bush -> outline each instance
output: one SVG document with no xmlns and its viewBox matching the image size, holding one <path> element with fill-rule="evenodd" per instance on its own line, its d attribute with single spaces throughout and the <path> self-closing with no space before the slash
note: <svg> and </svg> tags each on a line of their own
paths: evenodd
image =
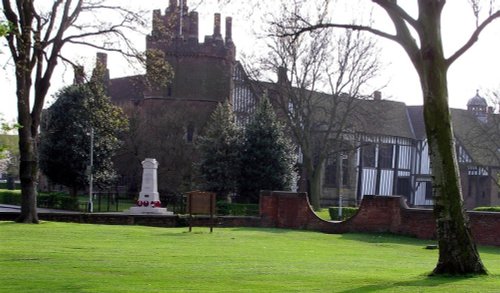
<svg viewBox="0 0 500 293">
<path fill-rule="evenodd" d="M 39 194 L 38 199 L 38 207 L 57 209 L 72 210 L 79 210 L 79 203 L 77 198 L 73 198 L 65 193 L 55 192 L 53 193 L 47 193 Z"/>
<path fill-rule="evenodd" d="M 342 207 L 342 217 L 340 220 L 345 220 L 352 217 L 353 216 L 357 213 L 358 209 L 357 207 Z M 339 210 L 338 212 L 339 208 L 337 207 L 329 207 L 329 211 L 330 217 L 332 220 L 339 220 L 338 214 Z"/>
<path fill-rule="evenodd" d="M 52 193 L 39 193 L 37 199 L 38 207 L 47 208 L 69 210 L 78 210 L 79 206 L 78 199 L 72 198 L 68 194 L 57 192 Z M 21 190 L 8 190 L 0 189 L 0 203 L 4 204 L 15 205 L 21 205 Z"/>
<path fill-rule="evenodd" d="M 257 216 L 259 213 L 259 205 L 257 204 L 248 204 L 230 203 L 222 201 L 218 201 L 216 205 L 217 205 L 217 214 L 220 215 L 244 216 Z"/>
<path fill-rule="evenodd" d="M 500 212 L 500 206 L 493 206 L 489 207 L 477 207 L 472 210 L 476 211 L 481 211 L 496 212 Z"/>
<path fill-rule="evenodd" d="M 0 189 L 0 203 L 4 204 L 15 205 L 20 205 L 21 203 L 21 191 L 19 190 L 8 190 Z"/>
</svg>

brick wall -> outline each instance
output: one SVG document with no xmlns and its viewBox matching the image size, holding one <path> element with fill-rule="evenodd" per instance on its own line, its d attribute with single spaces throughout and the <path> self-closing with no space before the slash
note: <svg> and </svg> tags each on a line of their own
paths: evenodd
<svg viewBox="0 0 500 293">
<path fill-rule="evenodd" d="M 299 229 L 330 233 L 366 232 L 371 233 L 391 233 L 425 239 L 434 239 L 436 234 L 435 223 L 432 210 L 408 208 L 403 199 L 397 196 L 365 196 L 357 214 L 345 221 L 326 221 L 321 219 L 312 211 L 306 193 L 297 193 L 273 191 L 263 191 L 261 195 L 260 208 L 260 217 L 248 217 L 220 216 L 215 218 L 215 227 L 257 227 Z M 118 213 L 96 213 L 92 214 L 76 213 L 39 213 L 40 220 L 101 224 L 132 225 L 141 225 L 163 227 L 184 227 L 188 226 L 188 220 L 185 216 L 179 215 L 164 216 L 158 215 L 130 215 Z M 486 245 L 500 245 L 500 213 L 486 212 L 469 212 L 472 234 L 477 244 Z M 192 222 L 193 226 L 208 227 L 210 223 L 210 218 L 206 216 L 197 216 Z M 0 221 L 13 221 L 19 213 L 9 212 L 0 214 Z"/>
<path fill-rule="evenodd" d="M 435 221 L 432 210 L 409 208 L 400 196 L 365 196 L 357 214 L 344 222 L 325 221 L 317 217 L 310 207 L 306 193 L 294 193 L 265 191 L 261 193 L 261 214 L 263 227 L 269 227 L 312 230 L 329 233 L 364 232 L 375 233 L 391 233 L 425 239 L 434 239 L 436 235 Z M 500 245 L 500 213 L 484 212 L 469 212 L 472 233 L 476 243 L 484 245 Z"/>
</svg>

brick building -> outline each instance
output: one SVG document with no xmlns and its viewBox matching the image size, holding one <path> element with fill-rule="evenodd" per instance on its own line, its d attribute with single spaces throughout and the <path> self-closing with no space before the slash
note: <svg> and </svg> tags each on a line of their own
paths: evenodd
<svg viewBox="0 0 500 293">
<path fill-rule="evenodd" d="M 165 178 L 159 182 L 161 191 L 171 193 L 183 192 L 192 188 L 195 182 L 193 164 L 196 160 L 197 156 L 193 143 L 202 131 L 210 115 L 218 103 L 231 100 L 235 85 L 233 73 L 237 64 L 235 57 L 235 47 L 232 40 L 232 17 L 225 17 L 225 31 L 223 36 L 221 28 L 221 14 L 214 14 L 213 34 L 205 36 L 203 42 L 199 42 L 198 12 L 189 10 L 186 1 L 181 1 L 182 6 L 175 0 L 171 0 L 164 12 L 155 9 L 152 14 L 152 32 L 145 38 L 147 51 L 160 52 L 170 66 L 174 77 L 164 86 L 153 86 L 148 81 L 149 67 L 145 75 L 138 75 L 106 80 L 108 92 L 113 102 L 123 107 L 131 119 L 131 137 L 127 138 L 126 147 L 119 155 L 116 163 L 119 170 L 128 180 L 137 183 L 137 175 L 140 170 L 134 166 L 140 166 L 139 162 L 145 157 L 156 157 L 160 163 L 158 174 L 160 178 Z M 106 54 L 98 53 L 98 62 L 107 67 Z M 139 188 L 133 185 L 132 190 Z"/>
</svg>

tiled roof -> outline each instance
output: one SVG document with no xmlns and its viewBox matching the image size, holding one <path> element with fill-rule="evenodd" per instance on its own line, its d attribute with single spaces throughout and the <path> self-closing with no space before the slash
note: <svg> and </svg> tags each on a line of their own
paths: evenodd
<svg viewBox="0 0 500 293">
<path fill-rule="evenodd" d="M 473 162 L 482 166 L 500 166 L 500 152 L 498 152 L 500 145 L 500 118 L 498 114 L 490 114 L 488 117 L 488 122 L 484 123 L 475 117 L 473 112 L 461 109 L 450 109 L 451 114 L 453 129 L 456 140 L 463 146 L 466 151 L 472 158 Z M 408 106 L 408 111 L 415 133 L 416 139 L 423 140 L 426 136 L 423 115 L 423 106 Z"/>
<path fill-rule="evenodd" d="M 335 98 L 325 93 L 317 92 L 305 92 L 307 96 L 315 101 L 309 104 L 316 108 L 315 120 L 321 121 L 321 116 L 325 116 L 323 105 L 333 102 L 338 106 L 331 106 L 327 107 L 338 113 L 336 119 L 343 119 L 345 112 L 349 111 L 347 122 L 343 124 L 349 130 L 367 134 L 392 136 L 396 137 L 415 138 L 410 122 L 405 103 L 386 100 L 379 100 L 360 98 L 352 98 L 345 95 Z M 270 96 L 271 100 L 273 99 L 273 92 L 276 93 L 279 89 L 277 84 L 266 82 L 257 82 L 253 81 L 252 84 L 256 96 L 262 96 L 266 90 Z M 292 90 L 298 91 L 297 88 Z"/>
</svg>

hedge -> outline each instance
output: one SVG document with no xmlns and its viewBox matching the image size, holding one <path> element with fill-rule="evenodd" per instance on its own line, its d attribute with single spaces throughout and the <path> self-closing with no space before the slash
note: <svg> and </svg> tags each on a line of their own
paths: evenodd
<svg viewBox="0 0 500 293">
<path fill-rule="evenodd" d="M 338 213 L 339 215 L 339 208 L 337 207 L 330 207 L 328 208 L 329 210 L 330 218 L 333 220 L 341 220 L 345 220 L 352 217 L 353 216 L 357 213 L 358 209 L 357 207 L 342 207 L 342 217 L 343 218 L 339 219 Z"/>
<path fill-rule="evenodd" d="M 229 203 L 221 201 L 220 201 L 216 203 L 217 207 L 217 214 L 220 215 L 244 216 L 257 216 L 259 213 L 259 205 L 257 204 L 247 204 L 233 203 Z"/>
<path fill-rule="evenodd" d="M 64 193 L 40 193 L 37 198 L 38 207 L 45 208 L 59 209 L 68 210 L 78 210 L 78 198 L 73 198 L 68 195 Z M 15 205 L 21 205 L 21 190 L 8 190 L 0 189 L 0 203 L 4 204 Z"/>
<path fill-rule="evenodd" d="M 19 190 L 14 190 L 0 189 L 0 203 L 12 205 L 20 205 L 21 203 L 21 191 Z"/>
<path fill-rule="evenodd" d="M 500 206 L 493 206 L 489 207 L 477 207 L 472 210 L 476 211 L 480 211 L 495 212 L 500 212 Z"/>
</svg>

